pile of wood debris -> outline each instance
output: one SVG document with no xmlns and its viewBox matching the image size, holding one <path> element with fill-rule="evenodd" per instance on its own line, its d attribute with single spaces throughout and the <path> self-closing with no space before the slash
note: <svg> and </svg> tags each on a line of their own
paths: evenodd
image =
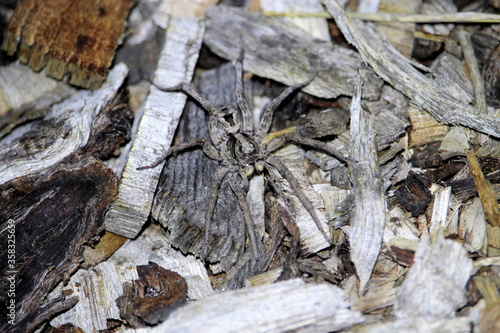
<svg viewBox="0 0 500 333">
<path fill-rule="evenodd" d="M 274 332 L 297 331 L 320 332 L 500 332 L 500 211 L 498 207 L 500 152 L 500 18 L 498 1 L 409 0 L 351 1 L 330 0 L 216 1 L 139 0 L 133 8 L 129 0 L 110 0 L 97 6 L 69 4 L 47 10 L 39 0 L 25 0 L 16 8 L 1 8 L 12 17 L 5 31 L 0 76 L 0 226 L 0 261 L 2 297 L 0 331 L 87 332 Z M 234 63 L 243 54 L 244 92 L 256 123 L 265 105 L 287 87 L 304 82 L 316 72 L 315 79 L 276 110 L 269 140 L 285 133 L 321 140 L 349 159 L 345 163 L 322 151 L 292 144 L 274 152 L 292 173 L 314 208 L 307 210 L 289 182 L 278 175 L 254 175 L 246 196 L 261 257 L 252 249 L 239 201 L 227 179 L 221 183 L 209 233 L 209 252 L 205 259 L 205 216 L 211 195 L 211 179 L 219 163 L 195 149 L 168 158 L 163 167 L 137 170 L 156 161 L 172 145 L 196 138 L 210 140 L 206 112 L 183 93 L 160 90 L 186 82 L 214 105 L 229 104 L 238 107 Z M 326 241 L 310 210 L 315 213 L 332 243 Z M 126 26 L 120 46 L 118 34 Z M 73 18 L 76 25 L 64 33 Z"/>
</svg>

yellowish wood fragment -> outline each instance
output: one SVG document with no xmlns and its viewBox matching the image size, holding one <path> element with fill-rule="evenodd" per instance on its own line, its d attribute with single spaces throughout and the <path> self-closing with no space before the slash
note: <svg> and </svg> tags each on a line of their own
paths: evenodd
<svg viewBox="0 0 500 333">
<path fill-rule="evenodd" d="M 482 172 L 478 161 L 473 151 L 468 151 L 467 156 L 471 171 L 473 175 L 477 190 L 482 203 L 486 221 L 493 226 L 500 226 L 500 209 L 499 211 L 496 195 L 490 183 L 484 176 Z"/>
</svg>

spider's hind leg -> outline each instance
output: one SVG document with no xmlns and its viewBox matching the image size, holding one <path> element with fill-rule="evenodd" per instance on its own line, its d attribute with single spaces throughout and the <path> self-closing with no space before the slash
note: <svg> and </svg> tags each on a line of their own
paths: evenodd
<svg viewBox="0 0 500 333">
<path fill-rule="evenodd" d="M 205 217 L 205 231 L 204 248 L 202 256 L 204 259 L 207 257 L 210 238 L 210 228 L 212 217 L 214 212 L 218 197 L 218 192 L 222 182 L 224 178 L 229 171 L 227 166 L 221 164 L 217 169 L 212 177 L 212 182 L 210 192 L 210 196 L 208 206 Z"/>
<path fill-rule="evenodd" d="M 245 183 L 237 179 L 238 175 L 237 173 L 231 173 L 229 176 L 229 180 L 231 188 L 237 197 L 243 214 L 246 227 L 253 253 L 256 260 L 260 260 L 260 254 L 257 245 L 257 241 L 255 233 L 255 228 L 250 212 L 250 208 L 246 198 Z"/>
</svg>

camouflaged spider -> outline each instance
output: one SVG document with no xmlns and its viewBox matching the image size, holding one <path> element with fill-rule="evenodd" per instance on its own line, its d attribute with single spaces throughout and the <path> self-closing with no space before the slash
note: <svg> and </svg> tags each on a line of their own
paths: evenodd
<svg viewBox="0 0 500 333">
<path fill-rule="evenodd" d="M 292 190 L 310 214 L 316 225 L 327 241 L 332 242 L 323 228 L 310 200 L 306 196 L 292 173 L 279 158 L 272 153 L 287 143 L 292 142 L 322 150 L 345 162 L 349 159 L 341 155 L 328 145 L 323 142 L 303 137 L 297 134 L 284 134 L 272 139 L 268 143 L 263 143 L 264 137 L 270 129 L 274 111 L 287 97 L 299 89 L 307 85 L 315 78 L 316 73 L 304 83 L 289 87 L 285 90 L 267 106 L 262 115 L 258 128 L 254 129 L 252 115 L 244 96 L 243 89 L 243 70 L 242 65 L 243 51 L 235 63 L 236 83 L 236 97 L 239 111 L 231 105 L 217 108 L 191 88 L 188 84 L 184 83 L 168 88 L 157 87 L 163 91 L 170 92 L 179 91 L 185 93 L 201 105 L 209 113 L 208 129 L 212 144 L 203 139 L 192 139 L 172 147 L 165 152 L 160 158 L 151 165 L 138 168 L 140 170 L 155 167 L 172 155 L 193 147 L 201 147 L 204 153 L 210 158 L 221 162 L 213 175 L 209 201 L 205 219 L 205 242 L 203 257 L 207 257 L 210 235 L 210 225 L 218 197 L 218 192 L 223 179 L 227 176 L 232 190 L 237 197 L 244 219 L 254 257 L 258 260 L 258 254 L 256 238 L 249 206 L 246 199 L 249 183 L 249 178 L 255 173 L 261 173 L 267 171 L 269 181 L 277 188 L 276 180 L 272 178 L 273 171 L 278 171 L 288 182 Z M 283 191 L 278 189 L 279 195 L 283 195 Z M 232 117 L 232 123 L 225 120 Z"/>
</svg>

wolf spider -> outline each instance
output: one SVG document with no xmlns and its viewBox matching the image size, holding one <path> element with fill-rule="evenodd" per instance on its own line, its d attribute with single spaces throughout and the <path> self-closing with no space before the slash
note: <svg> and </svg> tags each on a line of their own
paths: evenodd
<svg viewBox="0 0 500 333">
<path fill-rule="evenodd" d="M 267 171 L 267 178 L 276 189 L 277 185 L 273 177 L 273 169 L 277 170 L 288 182 L 292 190 L 312 217 L 317 227 L 327 241 L 332 242 L 323 228 L 310 200 L 306 196 L 292 173 L 279 158 L 272 153 L 290 142 L 322 150 L 345 162 L 350 160 L 337 152 L 330 146 L 320 141 L 303 137 L 297 134 L 284 134 L 272 139 L 268 143 L 263 143 L 264 137 L 270 129 L 274 111 L 287 97 L 299 89 L 307 85 L 315 78 L 316 74 L 309 78 L 306 82 L 287 88 L 267 106 L 263 113 L 258 127 L 254 129 L 252 115 L 243 93 L 243 69 L 242 65 L 243 51 L 240 55 L 235 63 L 236 83 L 235 91 L 239 111 L 231 105 L 216 108 L 207 100 L 198 94 L 192 87 L 185 83 L 168 88 L 157 87 L 163 91 L 170 92 L 179 91 L 185 93 L 199 103 L 209 116 L 208 127 L 211 143 L 203 139 L 192 139 L 169 148 L 162 156 L 151 165 L 138 168 L 138 170 L 154 168 L 172 155 L 176 156 L 181 151 L 195 147 L 202 148 L 203 152 L 210 158 L 219 161 L 220 165 L 213 174 L 208 207 L 205 217 L 205 233 L 203 257 L 207 257 L 210 234 L 210 225 L 218 197 L 218 191 L 223 180 L 227 176 L 232 190 L 237 197 L 244 219 L 254 257 L 258 259 L 257 243 L 249 207 L 246 200 L 249 184 L 249 179 L 253 174 Z M 283 190 L 278 190 L 279 195 L 283 195 Z"/>
</svg>

